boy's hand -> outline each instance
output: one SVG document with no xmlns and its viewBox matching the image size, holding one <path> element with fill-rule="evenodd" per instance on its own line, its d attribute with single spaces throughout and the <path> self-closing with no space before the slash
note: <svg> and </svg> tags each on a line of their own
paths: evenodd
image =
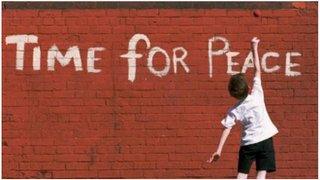
<svg viewBox="0 0 320 180">
<path fill-rule="evenodd" d="M 213 153 L 209 160 L 207 160 L 208 163 L 212 163 L 214 161 L 218 161 L 219 157 L 220 159 L 221 154 L 217 152 Z"/>
<path fill-rule="evenodd" d="M 252 46 L 257 46 L 260 41 L 261 40 L 256 37 L 254 37 L 251 41 Z"/>
</svg>

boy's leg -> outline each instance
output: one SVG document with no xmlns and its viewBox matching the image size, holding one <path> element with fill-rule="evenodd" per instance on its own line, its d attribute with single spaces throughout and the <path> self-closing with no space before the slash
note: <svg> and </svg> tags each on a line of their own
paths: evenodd
<svg viewBox="0 0 320 180">
<path fill-rule="evenodd" d="M 255 150 L 255 145 L 249 145 L 245 146 L 241 146 L 239 150 L 238 167 L 238 172 L 237 179 L 247 179 L 248 174 L 252 163 L 255 157 L 255 153 L 254 148 Z"/>
<path fill-rule="evenodd" d="M 257 171 L 257 177 L 255 178 L 260 179 L 265 179 L 266 177 L 266 172 L 267 174 L 266 170 L 261 170 Z"/>
<path fill-rule="evenodd" d="M 270 138 L 264 141 L 263 142 L 259 148 L 260 150 L 256 157 L 256 169 L 258 173 L 257 176 L 261 170 L 261 177 L 263 177 L 264 172 L 262 171 L 266 171 L 265 173 L 266 175 L 266 172 L 272 172 L 276 171 L 275 155 L 275 151 L 274 151 L 272 138 Z"/>
<path fill-rule="evenodd" d="M 237 176 L 237 179 L 247 179 L 248 174 L 242 173 L 239 172 Z"/>
</svg>

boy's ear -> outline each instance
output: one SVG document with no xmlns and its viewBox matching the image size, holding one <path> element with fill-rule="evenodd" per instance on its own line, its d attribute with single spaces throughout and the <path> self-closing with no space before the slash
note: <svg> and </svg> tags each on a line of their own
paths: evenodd
<svg viewBox="0 0 320 180">
<path fill-rule="evenodd" d="M 252 90 L 251 86 L 249 84 L 248 86 L 249 92 L 253 91 Z"/>
</svg>

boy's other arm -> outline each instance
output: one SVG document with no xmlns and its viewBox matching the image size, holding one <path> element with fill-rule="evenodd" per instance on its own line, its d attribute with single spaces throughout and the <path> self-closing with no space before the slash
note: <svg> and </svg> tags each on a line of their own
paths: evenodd
<svg viewBox="0 0 320 180">
<path fill-rule="evenodd" d="M 261 73 L 260 62 L 258 54 L 258 44 L 260 40 L 256 37 L 254 37 L 251 42 L 252 44 L 252 48 L 254 60 L 255 70 L 255 77 L 258 77 L 260 80 L 261 76 Z"/>
<path fill-rule="evenodd" d="M 229 136 L 231 129 L 232 128 L 224 128 L 223 132 L 222 133 L 218 147 L 216 152 L 220 155 L 222 151 L 222 149 L 228 136 Z"/>
<path fill-rule="evenodd" d="M 224 128 L 223 132 L 222 133 L 218 147 L 215 153 L 214 152 L 208 161 L 210 164 L 213 160 L 216 161 L 217 161 L 221 155 L 222 150 L 226 140 L 230 133 L 231 129 L 231 127 L 229 128 Z"/>
</svg>

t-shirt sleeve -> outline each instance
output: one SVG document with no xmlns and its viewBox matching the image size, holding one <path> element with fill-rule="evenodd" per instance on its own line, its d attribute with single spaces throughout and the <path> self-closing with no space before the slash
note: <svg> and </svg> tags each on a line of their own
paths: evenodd
<svg viewBox="0 0 320 180">
<path fill-rule="evenodd" d="M 255 95 L 257 95 L 263 98 L 263 90 L 261 81 L 260 77 L 254 77 L 253 82 L 252 94 Z"/>
<path fill-rule="evenodd" d="M 224 127 L 229 128 L 230 128 L 236 124 L 235 122 L 237 118 L 236 117 L 235 113 L 231 111 L 230 110 L 224 119 L 222 119 L 221 123 Z"/>
</svg>

